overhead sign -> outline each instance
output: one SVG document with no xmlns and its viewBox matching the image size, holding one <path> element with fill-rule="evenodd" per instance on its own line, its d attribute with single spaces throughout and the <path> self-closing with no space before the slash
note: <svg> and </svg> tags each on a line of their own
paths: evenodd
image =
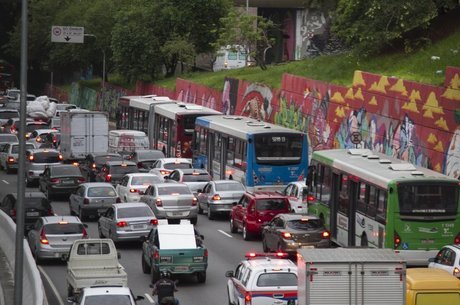
<svg viewBox="0 0 460 305">
<path fill-rule="evenodd" d="M 84 27 L 66 26 L 52 26 L 51 38 L 51 42 L 75 43 L 83 43 L 84 41 Z"/>
</svg>

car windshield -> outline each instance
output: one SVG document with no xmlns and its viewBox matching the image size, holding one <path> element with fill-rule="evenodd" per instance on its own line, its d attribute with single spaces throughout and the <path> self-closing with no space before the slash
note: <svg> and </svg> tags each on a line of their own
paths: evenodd
<svg viewBox="0 0 460 305">
<path fill-rule="evenodd" d="M 192 164 L 183 162 L 185 163 L 168 163 L 164 165 L 164 168 L 167 169 L 183 169 L 192 168 Z"/>
<path fill-rule="evenodd" d="M 59 153 L 55 152 L 38 152 L 33 155 L 33 159 L 30 161 L 37 163 L 57 163 L 61 161 L 59 157 Z"/>
<path fill-rule="evenodd" d="M 44 202 L 47 199 L 43 198 L 31 198 L 26 196 L 24 200 L 24 203 L 25 207 L 30 208 L 42 208 L 43 205 L 45 205 Z"/>
<path fill-rule="evenodd" d="M 19 152 L 19 145 L 13 145 L 11 149 L 11 153 L 14 154 L 20 153 Z M 26 144 L 26 149 L 25 147 L 26 151 L 28 149 L 33 149 L 35 148 L 33 144 Z"/>
<path fill-rule="evenodd" d="M 69 166 L 65 166 L 51 167 L 50 169 L 52 177 L 53 176 L 81 176 L 81 173 L 78 167 L 71 165 Z"/>
<path fill-rule="evenodd" d="M 184 174 L 183 178 L 183 182 L 207 182 L 211 181 L 211 176 L 206 173 L 193 173 L 189 174 Z"/>
<path fill-rule="evenodd" d="M 133 173 L 138 172 L 138 169 L 136 165 L 130 165 L 125 164 L 125 165 L 110 166 L 110 173 L 113 174 L 122 174 Z"/>
<path fill-rule="evenodd" d="M 18 138 L 15 135 L 11 134 L 0 134 L 0 142 L 18 142 Z"/>
<path fill-rule="evenodd" d="M 289 229 L 290 228 L 298 230 L 313 230 L 323 228 L 321 220 L 317 219 L 311 219 L 305 218 L 307 219 L 300 219 L 288 221 L 286 225 Z"/>
<path fill-rule="evenodd" d="M 50 224 L 44 226 L 44 230 L 45 234 L 57 234 L 55 235 L 62 234 L 82 234 L 83 232 L 84 227 L 82 224 L 76 223 L 69 223 L 65 221 L 61 221 L 60 223 Z"/>
<path fill-rule="evenodd" d="M 286 209 L 286 205 L 284 200 L 282 199 L 258 199 L 256 202 L 256 207 L 258 211 L 275 210 L 281 210 Z"/>
<path fill-rule="evenodd" d="M 123 159 L 121 155 L 120 156 L 114 155 L 107 155 L 103 156 L 96 156 L 95 159 L 95 163 L 98 164 L 103 164 L 107 161 L 122 161 Z"/>
<path fill-rule="evenodd" d="M 129 295 L 121 295 L 117 294 L 115 295 L 106 294 L 102 295 L 96 295 L 86 296 L 84 302 L 85 305 L 132 305 L 131 299 L 130 299 Z"/>
<path fill-rule="evenodd" d="M 161 195 L 176 195 L 191 194 L 191 193 L 190 189 L 186 186 L 169 186 L 167 187 L 158 187 L 158 194 Z"/>
<path fill-rule="evenodd" d="M 8 119 L 12 118 L 19 117 L 19 113 L 16 111 L 3 111 L 5 112 L 0 112 L 0 119 Z"/>
<path fill-rule="evenodd" d="M 216 183 L 216 191 L 244 191 L 244 187 L 242 184 L 238 183 Z"/>
<path fill-rule="evenodd" d="M 283 273 L 279 272 L 281 273 L 263 273 L 258 277 L 256 286 L 260 287 L 277 286 L 297 286 L 297 276 L 293 273 Z"/>
<path fill-rule="evenodd" d="M 159 151 L 151 150 L 153 151 L 139 151 L 137 152 L 137 156 L 138 160 L 156 160 L 160 158 L 164 158 L 164 156 L 163 152 Z"/>
<path fill-rule="evenodd" d="M 27 124 L 26 127 L 26 131 L 28 132 L 32 132 L 38 129 L 48 129 L 49 127 L 49 125 L 47 124 L 39 123 L 36 123 L 32 124 Z"/>
<path fill-rule="evenodd" d="M 154 215 L 151 209 L 147 206 L 139 206 L 141 207 L 137 207 L 119 208 L 117 211 L 117 217 L 120 218 L 128 218 L 143 217 L 154 216 Z"/>
<path fill-rule="evenodd" d="M 92 187 L 88 189 L 88 197 L 111 197 L 116 196 L 116 193 L 114 189 L 110 187 Z"/>
<path fill-rule="evenodd" d="M 160 177 L 156 176 L 140 176 L 138 177 L 133 177 L 131 183 L 131 185 L 149 185 L 162 182 L 162 180 Z"/>
</svg>

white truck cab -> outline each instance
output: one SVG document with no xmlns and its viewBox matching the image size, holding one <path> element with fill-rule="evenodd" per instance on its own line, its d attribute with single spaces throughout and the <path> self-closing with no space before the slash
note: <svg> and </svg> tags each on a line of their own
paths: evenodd
<svg viewBox="0 0 460 305">
<path fill-rule="evenodd" d="M 227 271 L 225 275 L 229 278 L 227 284 L 228 296 L 229 304 L 238 305 L 293 305 L 297 304 L 297 267 L 295 263 L 288 259 L 286 253 L 259 254 L 255 253 L 248 253 L 245 260 L 241 261 L 237 266 L 235 271 Z"/>
</svg>

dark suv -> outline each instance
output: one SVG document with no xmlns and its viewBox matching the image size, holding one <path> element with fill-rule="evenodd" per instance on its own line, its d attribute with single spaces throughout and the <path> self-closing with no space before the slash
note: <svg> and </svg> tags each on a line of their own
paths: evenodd
<svg viewBox="0 0 460 305">
<path fill-rule="evenodd" d="M 50 202 L 43 193 L 39 192 L 26 192 L 24 198 L 25 232 L 26 233 L 32 228 L 37 220 L 42 216 L 50 216 L 54 215 Z M 0 204 L 0 209 L 4 211 L 7 214 L 16 222 L 17 200 L 17 193 L 11 193 L 6 195 L 3 199 Z"/>
<path fill-rule="evenodd" d="M 235 202 L 230 215 L 230 229 L 232 233 L 237 233 L 240 228 L 242 230 L 244 239 L 249 240 L 252 236 L 261 235 L 262 227 L 270 222 L 273 218 L 275 216 L 282 213 L 290 213 L 290 205 L 287 197 L 275 192 L 245 192 L 239 201 L 240 202 Z"/>
<path fill-rule="evenodd" d="M 96 182 L 108 182 L 113 184 L 111 185 L 115 185 L 121 182 L 122 179 L 126 174 L 139 172 L 138 168 L 136 163 L 128 161 L 107 161 L 102 167 L 100 171 L 95 178 Z"/>
<path fill-rule="evenodd" d="M 103 165 L 108 161 L 122 161 L 123 159 L 121 155 L 117 153 L 92 153 L 87 155 L 85 159 L 80 165 L 80 169 L 84 178 L 89 182 L 95 182 L 96 176 L 99 172 Z"/>
</svg>

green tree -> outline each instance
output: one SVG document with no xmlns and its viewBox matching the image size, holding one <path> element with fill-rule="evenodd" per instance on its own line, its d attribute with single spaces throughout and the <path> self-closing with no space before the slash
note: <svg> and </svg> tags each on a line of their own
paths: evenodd
<svg viewBox="0 0 460 305">
<path fill-rule="evenodd" d="M 264 70 L 266 69 L 265 56 L 267 50 L 271 48 L 275 41 L 275 39 L 269 36 L 269 32 L 279 27 L 269 20 L 261 16 L 249 15 L 245 11 L 233 8 L 226 17 L 220 19 L 223 26 L 218 33 L 218 39 L 214 45 L 216 49 L 221 46 L 232 45 L 230 46 L 238 45 L 243 46 L 246 50 L 250 57 L 254 59 L 257 65 Z"/>
<path fill-rule="evenodd" d="M 178 36 L 174 36 L 166 42 L 160 49 L 163 57 L 164 64 L 166 69 L 165 77 L 169 77 L 173 76 L 176 70 L 177 64 L 180 62 L 182 65 L 181 71 L 184 71 L 183 65 L 185 64 L 192 67 L 195 55 L 195 49 L 194 45 L 190 43 L 188 39 Z"/>
</svg>

